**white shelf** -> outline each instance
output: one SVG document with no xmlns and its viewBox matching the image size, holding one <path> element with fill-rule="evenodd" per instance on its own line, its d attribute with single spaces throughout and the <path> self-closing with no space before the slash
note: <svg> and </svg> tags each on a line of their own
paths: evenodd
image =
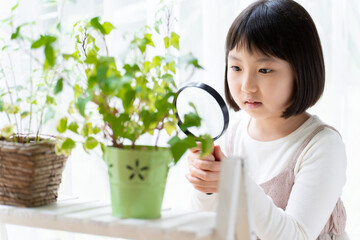
<svg viewBox="0 0 360 240">
<path fill-rule="evenodd" d="M 47 206 L 35 208 L 22 208 L 10 206 L 0 205 L 0 223 L 42 228 L 82 233 L 130 239 L 146 239 L 150 240 L 173 239 L 199 239 L 203 240 L 212 239 L 213 234 L 215 227 L 215 212 L 177 212 L 169 210 L 163 210 L 161 219 L 151 220 L 129 219 L 121 219 L 111 216 L 111 204 L 95 201 L 87 201 L 72 197 L 59 197 L 57 202 Z"/>
</svg>

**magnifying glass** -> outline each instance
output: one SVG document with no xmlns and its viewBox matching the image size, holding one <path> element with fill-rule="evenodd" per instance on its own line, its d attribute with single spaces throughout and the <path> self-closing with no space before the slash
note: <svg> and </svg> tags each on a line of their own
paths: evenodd
<svg viewBox="0 0 360 240">
<path fill-rule="evenodd" d="M 185 115 L 195 110 L 191 107 L 191 103 L 196 109 L 198 114 L 201 119 L 201 127 L 190 127 L 183 131 L 188 135 L 192 135 L 197 138 L 201 135 L 208 134 L 212 137 L 214 141 L 224 134 L 229 124 L 229 112 L 224 100 L 218 92 L 210 86 L 203 83 L 199 83 L 191 82 L 179 89 L 174 100 L 175 106 L 177 111 L 176 115 L 179 127 L 183 124 Z"/>
</svg>

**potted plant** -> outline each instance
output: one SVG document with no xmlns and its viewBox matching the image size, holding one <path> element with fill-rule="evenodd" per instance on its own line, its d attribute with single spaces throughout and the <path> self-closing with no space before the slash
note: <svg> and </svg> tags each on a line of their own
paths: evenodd
<svg viewBox="0 0 360 240">
<path fill-rule="evenodd" d="M 57 50 L 57 37 L 52 35 L 42 35 L 34 39 L 31 34 L 36 27 L 36 23 L 26 23 L 15 26 L 15 12 L 19 4 L 12 7 L 11 16 L 2 21 L 1 30 L 8 33 L 7 37 L 0 39 L 1 48 L 0 71 L 0 116 L 1 120 L 0 129 L 0 204 L 30 207 L 45 205 L 56 201 L 59 186 L 67 157 L 63 155 L 56 155 L 55 148 L 57 138 L 43 133 L 44 125 L 55 116 L 57 101 L 56 95 L 62 90 L 62 73 L 58 58 L 60 54 Z"/>
<path fill-rule="evenodd" d="M 188 148 L 195 147 L 197 141 L 202 142 L 202 154 L 208 154 L 212 148 L 212 138 L 206 134 L 197 138 L 190 136 L 179 137 L 179 131 L 173 102 L 177 89 L 174 78 L 180 66 L 201 68 L 196 58 L 191 55 L 177 57 L 170 53 L 179 50 L 179 35 L 165 27 L 170 25 L 164 20 L 158 19 L 153 27 L 146 26 L 134 35 L 128 42 L 127 53 L 122 58 L 110 56 L 106 40 L 115 28 L 110 22 L 103 22 L 97 17 L 85 22 L 79 22 L 74 25 L 75 52 L 66 56 L 73 67 L 74 63 L 79 65 L 78 69 L 84 69 L 83 78 L 71 83 L 74 93 L 74 98 L 69 107 L 69 116 L 60 120 L 57 128 L 61 134 L 68 130 L 73 133 L 82 136 L 84 149 L 88 151 L 100 146 L 104 154 L 103 156 L 108 166 L 111 192 L 113 215 L 124 218 L 143 218 L 148 219 L 160 217 L 161 207 L 168 170 L 171 163 L 176 163 Z M 186 115 L 182 129 L 199 126 L 201 120 L 194 107 L 194 111 Z M 58 152 L 65 152 L 75 147 L 75 140 L 71 137 L 64 138 L 63 143 L 58 144 Z M 149 144 L 137 144 L 143 136 L 153 136 L 154 141 Z M 163 137 L 165 131 L 169 140 L 165 146 L 159 146 L 159 139 Z M 150 50 L 156 50 L 156 54 L 151 54 Z"/>
</svg>

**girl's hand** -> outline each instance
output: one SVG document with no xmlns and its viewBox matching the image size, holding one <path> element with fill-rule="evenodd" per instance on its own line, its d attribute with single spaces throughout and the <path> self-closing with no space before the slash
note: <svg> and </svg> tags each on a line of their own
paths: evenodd
<svg viewBox="0 0 360 240">
<path fill-rule="evenodd" d="M 197 147 L 190 150 L 190 152 L 187 158 L 188 160 L 189 173 L 185 175 L 189 182 L 193 185 L 195 189 L 205 193 L 214 193 L 218 192 L 218 185 L 220 174 L 221 160 L 226 157 L 223 153 L 218 145 L 213 148 L 212 154 L 205 157 L 200 158 L 200 146 Z"/>
</svg>

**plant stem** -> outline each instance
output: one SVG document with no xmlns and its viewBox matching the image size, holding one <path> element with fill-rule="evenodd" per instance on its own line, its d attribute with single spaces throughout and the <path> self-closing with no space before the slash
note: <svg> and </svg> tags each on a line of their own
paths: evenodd
<svg viewBox="0 0 360 240">
<path fill-rule="evenodd" d="M 84 34 L 82 41 L 82 46 L 81 44 L 85 57 L 87 57 L 86 48 L 85 46 L 87 38 L 87 33 L 86 28 Z"/>
<path fill-rule="evenodd" d="M 17 88 L 18 87 L 17 84 L 15 75 L 13 65 L 12 60 L 9 53 L 7 52 L 8 57 L 10 66 L 11 72 L 15 87 Z M 20 127 L 18 128 L 17 126 L 17 131 L 18 133 L 22 132 L 22 121 L 20 116 L 20 124 L 19 122 Z M 16 96 L 17 100 L 19 98 L 18 94 L 18 90 L 16 88 L 15 94 L 16 92 Z M 16 118 L 16 115 L 13 116 Z"/>
<path fill-rule="evenodd" d="M 110 56 L 109 55 L 108 47 L 106 42 L 105 35 L 103 35 L 104 47 L 105 45 L 106 52 L 106 56 Z"/>
<path fill-rule="evenodd" d="M 32 63 L 33 57 L 31 47 L 30 45 L 30 52 L 29 50 L 30 58 L 30 114 L 29 119 L 28 132 L 26 142 L 29 142 L 30 140 L 30 135 L 32 123 L 33 109 L 33 103 L 32 99 L 33 95 L 33 86 L 32 69 Z M 31 27 L 31 37 L 33 37 L 33 32 Z"/>
<path fill-rule="evenodd" d="M 35 141 L 38 141 L 40 132 L 42 127 L 43 121 L 43 117 L 47 104 L 46 105 L 46 100 L 45 98 L 45 102 L 41 110 L 40 121 L 37 131 L 35 139 Z M 51 88 L 52 90 L 53 83 L 56 81 L 54 81 L 56 77 L 56 71 L 54 71 L 52 78 L 50 82 L 48 90 L 46 94 L 47 97 L 50 91 Z M 46 79 L 49 76 L 45 76 Z M 49 72 L 46 74 L 49 75 Z"/>
<path fill-rule="evenodd" d="M 12 91 L 11 93 L 7 77 L 3 67 L 1 63 L 0 64 L 1 70 L 4 76 L 7 89 L 9 93 L 9 96 L 11 104 L 14 105 L 14 102 L 12 96 Z M 16 115 L 14 115 L 14 118 L 16 126 L 17 132 L 19 132 L 19 127 L 17 121 Z"/>
</svg>

